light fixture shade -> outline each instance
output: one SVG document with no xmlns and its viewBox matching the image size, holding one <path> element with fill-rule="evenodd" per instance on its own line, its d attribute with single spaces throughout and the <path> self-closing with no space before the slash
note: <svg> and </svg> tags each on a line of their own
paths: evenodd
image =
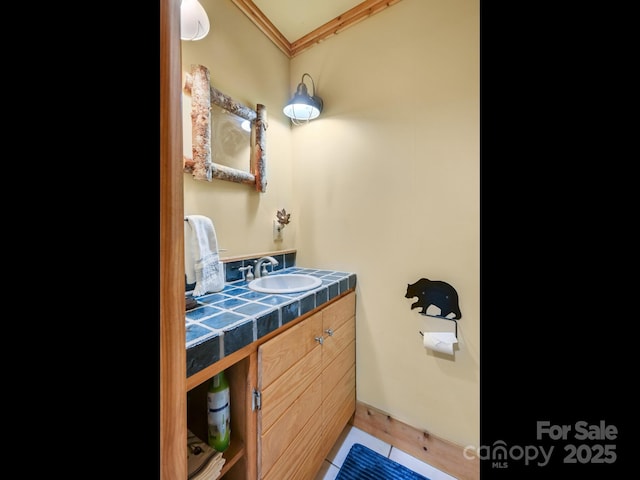
<svg viewBox="0 0 640 480">
<path fill-rule="evenodd" d="M 203 38 L 209 33 L 210 27 L 210 23 L 206 12 L 204 8 L 199 2 L 198 0 L 182 0 L 181 5 L 181 23 L 180 34 L 182 40 L 195 41 Z"/>
<path fill-rule="evenodd" d="M 293 123 L 297 125 L 301 122 L 307 122 L 318 117 L 322 111 L 323 107 L 323 100 L 319 97 L 315 95 L 315 86 L 313 85 L 314 95 L 309 95 L 306 85 L 304 83 L 304 76 L 308 76 L 314 84 L 312 79 L 309 74 L 303 74 L 301 83 L 298 84 L 296 91 L 290 100 L 283 109 L 285 115 L 292 119 Z"/>
</svg>

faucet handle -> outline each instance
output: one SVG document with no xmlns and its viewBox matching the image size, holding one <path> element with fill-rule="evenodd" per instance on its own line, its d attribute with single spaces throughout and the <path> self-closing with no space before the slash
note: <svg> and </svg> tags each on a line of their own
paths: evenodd
<svg viewBox="0 0 640 480">
<path fill-rule="evenodd" d="M 238 270 L 244 273 L 244 272 L 248 270 L 248 272 L 245 276 L 245 279 L 249 281 L 254 279 L 254 275 L 252 272 L 253 267 L 252 265 L 248 265 L 244 267 L 239 267 Z"/>
</svg>

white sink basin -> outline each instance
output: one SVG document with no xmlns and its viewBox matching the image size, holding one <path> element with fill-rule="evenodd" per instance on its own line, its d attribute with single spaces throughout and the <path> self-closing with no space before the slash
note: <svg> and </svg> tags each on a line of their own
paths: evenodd
<svg viewBox="0 0 640 480">
<path fill-rule="evenodd" d="M 302 274 L 277 274 L 258 278 L 249 282 L 248 287 L 253 290 L 264 293 L 290 293 L 306 291 L 316 288 L 322 284 L 321 279 L 310 275 Z"/>
</svg>

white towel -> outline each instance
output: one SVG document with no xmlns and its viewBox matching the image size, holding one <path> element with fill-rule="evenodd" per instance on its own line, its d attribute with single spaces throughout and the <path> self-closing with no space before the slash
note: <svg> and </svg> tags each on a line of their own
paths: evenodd
<svg viewBox="0 0 640 480">
<path fill-rule="evenodd" d="M 185 270 L 187 278 L 187 283 L 196 283 L 192 296 L 201 296 L 208 292 L 214 292 L 221 291 L 224 287 L 224 267 L 219 258 L 216 233 L 212 222 L 208 217 L 199 215 L 186 216 L 185 237 Z"/>
</svg>

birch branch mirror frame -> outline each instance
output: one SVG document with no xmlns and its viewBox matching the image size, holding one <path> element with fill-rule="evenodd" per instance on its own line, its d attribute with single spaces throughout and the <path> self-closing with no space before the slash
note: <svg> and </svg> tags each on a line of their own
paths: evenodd
<svg viewBox="0 0 640 480">
<path fill-rule="evenodd" d="M 255 111 L 221 92 L 211 85 L 209 69 L 201 65 L 191 65 L 191 74 L 185 73 L 184 94 L 191 97 L 191 121 L 192 157 L 183 154 L 183 172 L 192 174 L 194 179 L 210 181 L 214 178 L 253 186 L 257 192 L 266 192 L 266 141 L 267 113 L 265 105 L 257 104 Z M 226 111 L 250 122 L 251 127 L 248 166 L 247 170 L 236 168 L 215 162 L 212 153 L 212 142 L 222 142 L 223 139 L 212 138 L 212 125 L 213 121 L 212 106 L 216 106 Z"/>
</svg>

